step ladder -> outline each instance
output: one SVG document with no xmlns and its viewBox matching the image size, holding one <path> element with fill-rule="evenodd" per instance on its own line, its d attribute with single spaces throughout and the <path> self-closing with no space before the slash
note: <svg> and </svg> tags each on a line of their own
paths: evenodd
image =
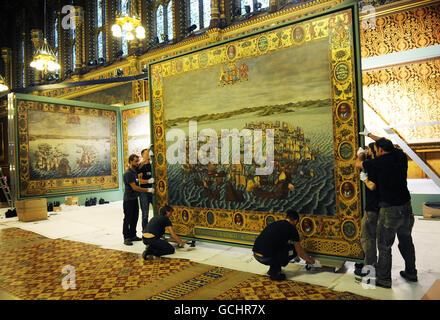
<svg viewBox="0 0 440 320">
<path fill-rule="evenodd" d="M 1 169 L 0 172 L 0 185 L 2 189 L 9 206 L 13 211 L 14 207 L 15 209 L 14 202 L 12 199 L 9 186 L 8 187 L 7 179 L 4 175 Z"/>
</svg>

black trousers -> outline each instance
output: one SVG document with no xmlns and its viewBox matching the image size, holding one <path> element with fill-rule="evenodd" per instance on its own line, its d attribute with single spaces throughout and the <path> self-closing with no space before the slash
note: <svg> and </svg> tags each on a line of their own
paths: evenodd
<svg viewBox="0 0 440 320">
<path fill-rule="evenodd" d="M 257 261 L 265 265 L 270 265 L 269 274 L 277 274 L 281 272 L 281 267 L 287 266 L 288 262 L 297 256 L 297 254 L 293 244 L 286 244 L 277 250 L 274 256 L 270 257 L 262 257 L 254 253 L 254 256 Z"/>
<path fill-rule="evenodd" d="M 139 205 L 137 197 L 136 199 L 132 200 L 124 200 L 123 203 L 124 218 L 123 221 L 123 233 L 124 239 L 130 239 L 136 237 L 136 229 L 138 221 L 139 215 Z"/>
<path fill-rule="evenodd" d="M 161 239 L 157 237 L 153 238 L 147 238 L 143 237 L 143 243 L 148 246 L 147 254 L 149 255 L 160 256 L 164 255 L 173 254 L 175 251 L 174 247 L 165 240 Z"/>
</svg>

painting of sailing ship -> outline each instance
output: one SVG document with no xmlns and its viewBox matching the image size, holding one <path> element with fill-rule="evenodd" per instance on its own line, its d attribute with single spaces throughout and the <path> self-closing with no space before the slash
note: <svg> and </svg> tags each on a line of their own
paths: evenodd
<svg viewBox="0 0 440 320">
<path fill-rule="evenodd" d="M 30 180 L 44 180 L 64 178 L 107 176 L 112 175 L 110 154 L 111 132 L 111 119 L 85 115 L 79 115 L 67 113 L 57 113 L 29 110 L 28 119 L 30 162 Z"/>
<path fill-rule="evenodd" d="M 133 117 L 127 118 L 128 151 L 128 155 L 135 154 L 141 156 L 141 151 L 149 147 L 151 143 L 150 138 L 150 121 L 148 111 L 141 114 Z M 146 110 L 148 108 L 143 108 Z"/>
<path fill-rule="evenodd" d="M 197 121 L 198 130 L 209 128 L 214 129 L 220 138 L 222 129 L 274 130 L 274 171 L 269 175 L 256 175 L 257 163 L 223 164 L 167 164 L 168 192 L 169 205 L 190 207 L 282 213 L 293 207 L 301 213 L 330 216 L 336 216 L 334 164 L 333 117 L 331 95 L 330 70 L 328 58 L 328 40 L 320 40 L 303 45 L 237 61 L 236 65 L 215 66 L 164 79 L 166 130 L 177 128 L 183 130 L 188 137 L 188 121 Z M 234 70 L 232 80 L 228 81 L 225 70 Z M 241 143 L 241 159 L 246 151 Z M 168 147 L 173 142 L 166 142 Z"/>
</svg>

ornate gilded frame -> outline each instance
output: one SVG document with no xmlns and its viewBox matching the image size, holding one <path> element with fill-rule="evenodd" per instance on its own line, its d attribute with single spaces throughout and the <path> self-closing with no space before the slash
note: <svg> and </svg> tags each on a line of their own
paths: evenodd
<svg viewBox="0 0 440 320">
<path fill-rule="evenodd" d="M 19 198 L 35 196 L 46 196 L 76 192 L 99 191 L 119 188 L 119 177 L 117 124 L 118 118 L 116 110 L 109 110 L 78 106 L 75 106 L 74 101 L 70 104 L 63 104 L 51 101 L 51 99 L 39 99 L 35 96 L 35 100 L 21 99 L 17 97 L 16 101 L 17 135 L 16 139 L 17 143 L 17 155 L 18 153 L 17 165 L 19 173 L 18 179 L 19 191 Z M 87 115 L 97 117 L 104 117 L 110 119 L 110 149 L 109 153 L 111 165 L 111 175 L 104 176 L 82 177 L 58 179 L 40 180 L 30 180 L 30 174 L 29 139 L 28 110 L 35 110 L 54 113 L 81 115 Z"/>
<path fill-rule="evenodd" d="M 236 57 L 243 58 L 265 54 L 271 51 L 298 45 L 319 37 L 330 37 L 329 55 L 331 74 L 335 168 L 336 205 L 337 217 L 318 216 L 302 213 L 297 229 L 302 237 L 302 244 L 306 250 L 314 253 L 358 259 L 364 257 L 360 243 L 361 199 L 361 191 L 358 173 L 355 167 L 356 151 L 359 146 L 358 127 L 360 102 L 359 83 L 359 36 L 357 22 L 357 7 L 355 3 L 346 6 L 252 34 L 237 38 L 182 55 L 149 64 L 150 93 L 153 140 L 155 151 L 154 168 L 156 180 L 156 198 L 157 210 L 168 203 L 167 183 L 167 169 L 164 108 L 165 110 L 163 80 L 175 75 L 229 62 L 226 49 L 233 43 L 237 49 Z M 252 245 L 255 238 L 268 223 L 283 218 L 280 214 L 231 210 L 184 207 L 175 207 L 172 221 L 178 234 L 192 238 L 224 241 L 239 244 Z M 337 115 L 338 106 L 344 102 L 351 106 L 352 112 L 348 118 L 342 119 Z M 348 184 L 354 194 L 348 198 L 344 198 L 341 187 Z M 301 28 L 305 35 L 294 40 L 293 33 L 296 28 Z M 243 217 L 244 222 L 241 226 L 234 223 L 234 217 L 239 214 Z M 315 33 L 311 33 L 311 26 L 314 26 Z M 321 27 L 317 22 L 325 22 Z M 285 37 L 278 37 L 281 32 Z"/>
</svg>

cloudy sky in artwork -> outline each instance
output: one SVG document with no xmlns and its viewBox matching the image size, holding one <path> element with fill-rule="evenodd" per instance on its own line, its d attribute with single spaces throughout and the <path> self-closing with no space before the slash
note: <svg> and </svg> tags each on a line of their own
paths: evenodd
<svg viewBox="0 0 440 320">
<path fill-rule="evenodd" d="M 215 66 L 166 78 L 164 82 L 165 118 L 169 120 L 181 117 L 188 117 L 208 113 L 226 112 L 243 108 L 273 105 L 309 100 L 329 99 L 331 96 L 328 39 L 297 47 L 284 49 L 264 55 L 236 61 L 238 67 L 242 62 L 247 63 L 249 80 L 232 85 L 218 86 L 221 70 L 220 64 Z"/>
</svg>

